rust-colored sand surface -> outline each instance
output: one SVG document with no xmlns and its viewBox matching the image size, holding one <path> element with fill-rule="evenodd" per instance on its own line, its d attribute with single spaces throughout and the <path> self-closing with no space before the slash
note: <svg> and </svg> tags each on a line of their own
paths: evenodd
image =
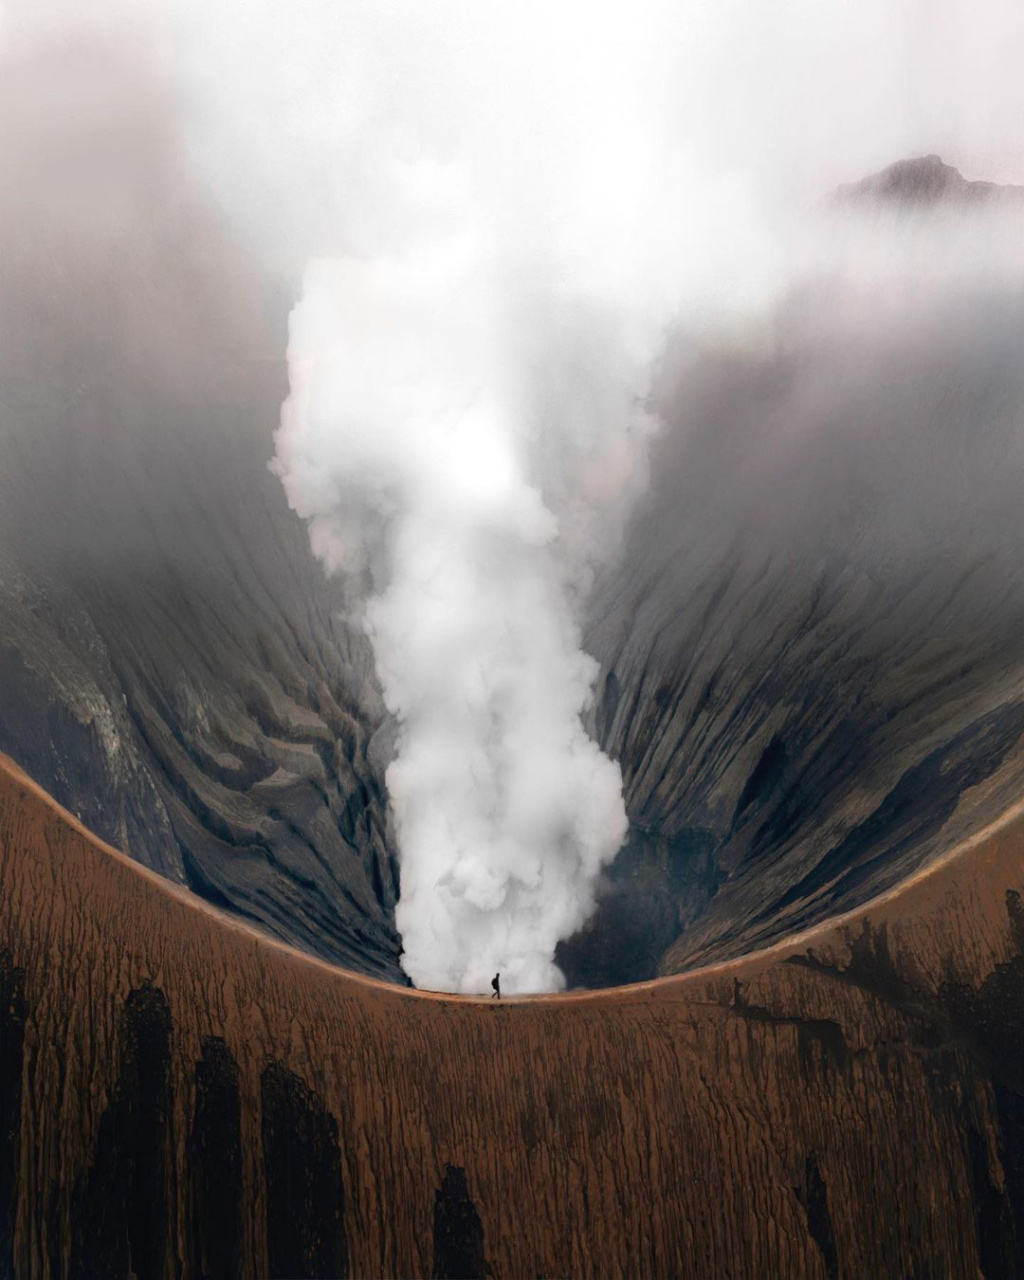
<svg viewBox="0 0 1024 1280">
<path fill-rule="evenodd" d="M 260 936 L 100 844 L 6 760 L 0 784 L 0 1276 L 155 1276 L 969 1276 L 1020 1275 L 1024 1262 L 1024 819 L 1016 810 L 930 870 L 864 910 L 745 960 L 631 988 L 498 1003 L 402 991 L 330 967 Z"/>
</svg>

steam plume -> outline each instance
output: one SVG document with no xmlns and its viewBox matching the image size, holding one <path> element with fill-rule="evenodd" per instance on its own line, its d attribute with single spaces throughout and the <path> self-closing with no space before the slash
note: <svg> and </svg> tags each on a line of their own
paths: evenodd
<svg viewBox="0 0 1024 1280">
<path fill-rule="evenodd" d="M 384 119 L 371 152 L 385 155 L 360 184 L 380 198 L 388 228 L 378 249 L 311 263 L 290 328 L 291 393 L 278 437 L 275 467 L 327 567 L 362 584 L 361 617 L 372 642 L 387 706 L 400 725 L 387 783 L 401 855 L 402 885 L 397 914 L 407 972 L 420 987 L 481 992 L 498 969 L 509 991 L 549 990 L 563 984 L 552 953 L 592 912 L 597 877 L 627 832 L 619 771 L 582 729 L 598 668 L 581 649 L 579 611 L 596 563 L 607 553 L 632 496 L 643 484 L 645 443 L 653 424 L 644 406 L 652 361 L 677 296 L 667 218 L 656 213 L 662 188 L 680 180 L 680 168 L 659 168 L 667 152 L 644 153 L 657 122 L 641 118 L 647 99 L 636 79 L 644 59 L 629 65 L 612 56 L 617 31 L 604 11 L 573 68 L 539 67 L 542 94 L 557 96 L 558 113 L 533 121 L 521 81 L 490 48 L 494 33 L 456 28 L 472 50 L 452 66 L 439 119 L 472 121 L 484 72 L 496 88 L 483 94 L 487 137 L 473 128 L 445 146 L 443 127 L 409 154 L 410 117 L 393 118 L 391 102 L 363 104 L 368 120 Z"/>
<path fill-rule="evenodd" d="M 311 522 L 313 546 L 330 569 L 343 569 L 368 585 L 363 621 L 373 644 L 385 701 L 401 726 L 387 782 L 402 859 L 402 889 L 397 914 L 406 970 L 419 986 L 479 992 L 499 969 L 509 991 L 547 990 L 562 983 L 552 959 L 555 944 L 581 926 L 592 908 L 596 876 L 617 850 L 627 830 L 618 769 L 585 734 L 581 719 L 592 694 L 597 665 L 581 651 L 576 608 L 600 543 L 595 524 L 600 510 L 612 517 L 640 467 L 648 421 L 640 405 L 644 365 L 580 298 L 545 297 L 541 315 L 558 357 L 535 349 L 502 308 L 511 283 L 481 234 L 459 225 L 395 257 L 316 262 L 307 271 L 303 298 L 292 317 L 290 363 L 293 390 L 278 439 L 277 465 L 294 508 Z M 559 367 L 574 346 L 575 365 Z"/>
<path fill-rule="evenodd" d="M 581 722 L 597 667 L 582 651 L 571 599 L 583 548 L 573 564 L 557 518 L 532 478 L 528 421 L 514 403 L 510 370 L 503 370 L 484 268 L 467 247 L 452 241 L 402 260 L 319 262 L 308 270 L 303 300 L 293 315 L 291 353 L 293 392 L 278 441 L 278 464 L 293 506 L 311 521 L 314 547 L 330 567 L 369 574 L 372 585 L 364 616 L 388 707 L 400 722 L 397 756 L 386 775 L 402 858 L 402 890 L 397 912 L 406 969 L 420 986 L 480 991 L 500 968 L 510 990 L 542 990 L 558 986 L 553 947 L 582 923 L 591 907 L 596 873 L 616 852 L 626 828 L 618 768 L 586 737 Z M 572 461 L 607 468 L 619 462 L 598 455 Z"/>
<path fill-rule="evenodd" d="M 986 137 L 976 64 L 1007 23 L 1001 9 L 967 51 L 955 109 L 931 91 L 904 102 L 906 66 L 921 67 L 921 85 L 948 83 L 941 49 L 916 47 L 910 9 L 871 4 L 853 19 L 837 6 L 785 5 L 769 31 L 740 3 L 706 11 L 648 0 L 637 5 L 416 5 L 381 3 L 302 10 L 310 18 L 268 43 L 274 75 L 238 64 L 232 5 L 222 5 L 233 110 L 259 103 L 260 145 L 274 156 L 281 221 L 328 251 L 308 267 L 288 350 L 292 390 L 278 437 L 275 467 L 328 570 L 343 572 L 374 648 L 387 704 L 401 726 L 387 779 L 402 858 L 401 928 L 409 973 L 419 985 L 478 991 L 499 967 L 511 991 L 558 986 L 552 948 L 588 916 L 600 867 L 613 856 L 625 828 L 618 773 L 580 729 L 596 672 L 580 646 L 580 605 L 644 479 L 648 382 L 668 324 L 683 318 L 706 330 L 711 312 L 750 311 L 774 291 L 798 236 L 779 236 L 777 221 L 836 182 L 904 155 Z M 213 131 L 200 147 L 229 204 L 273 252 L 296 245 L 231 186 L 237 174 Z M 794 73 L 780 78 L 775 48 L 786 50 Z M 943 7 L 943 31 L 959 29 L 957 12 Z"/>
</svg>

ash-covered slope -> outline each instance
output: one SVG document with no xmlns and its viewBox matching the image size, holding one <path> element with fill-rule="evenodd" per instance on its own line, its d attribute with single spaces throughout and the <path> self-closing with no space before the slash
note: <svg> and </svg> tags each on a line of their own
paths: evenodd
<svg viewBox="0 0 1024 1280">
<path fill-rule="evenodd" d="M 886 250 L 884 279 L 834 268 L 793 291 L 762 332 L 707 352 L 680 336 L 666 359 L 662 395 L 668 427 L 654 454 L 650 497 L 631 528 L 624 557 L 597 589 L 588 644 L 604 659 L 603 696 L 595 721 L 602 741 L 623 763 L 629 812 L 640 831 L 613 880 L 603 914 L 567 950 L 567 963 L 604 964 L 606 976 L 638 977 L 636 951 L 622 953 L 614 934 L 647 918 L 669 948 L 659 966 L 668 972 L 698 960 L 737 955 L 882 892 L 1018 798 L 1024 778 L 1024 527 L 1019 510 L 1024 468 L 1024 275 L 991 269 L 980 248 L 988 238 L 1020 236 L 1022 209 L 996 216 L 952 201 L 933 219 L 906 197 L 920 183 L 930 192 L 936 164 L 930 158 L 905 164 L 847 190 L 848 210 L 836 213 L 837 233 Z M 962 192 L 958 173 L 942 165 L 943 191 Z M 940 258 L 951 242 L 969 265 Z"/>
<path fill-rule="evenodd" d="M 0 92 L 0 153 L 6 176 L 1 197 L 0 313 L 0 744 L 93 829 L 155 869 L 318 954 L 402 981 L 393 922 L 395 867 L 385 836 L 380 782 L 367 761 L 367 746 L 382 713 L 365 644 L 340 620 L 344 601 L 309 555 L 306 535 L 266 467 L 285 383 L 286 299 L 242 251 L 198 189 L 169 121 L 169 105 L 150 67 L 137 70 L 113 48 L 57 46 L 7 68 Z"/>
</svg>

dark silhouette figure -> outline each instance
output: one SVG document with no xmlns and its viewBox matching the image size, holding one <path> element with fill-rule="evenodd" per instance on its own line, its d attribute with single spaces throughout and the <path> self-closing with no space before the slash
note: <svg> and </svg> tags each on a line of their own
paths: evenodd
<svg viewBox="0 0 1024 1280">
<path fill-rule="evenodd" d="M 492 980 L 491 984 L 493 991 L 492 998 L 501 998 L 500 987 L 500 972 L 495 974 L 494 978 Z"/>
</svg>

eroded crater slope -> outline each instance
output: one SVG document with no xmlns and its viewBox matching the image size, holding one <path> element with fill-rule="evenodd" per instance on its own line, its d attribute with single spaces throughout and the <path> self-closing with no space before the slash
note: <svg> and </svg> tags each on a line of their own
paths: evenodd
<svg viewBox="0 0 1024 1280">
<path fill-rule="evenodd" d="M 608 875 L 595 921 L 559 953 L 571 985 L 608 985 L 743 952 L 875 895 L 1000 811 L 1019 790 L 1024 725 L 1019 441 L 1024 303 L 1014 276 L 902 298 L 889 314 L 830 275 L 789 294 L 764 331 L 707 347 L 681 333 L 669 345 L 658 395 L 666 427 L 653 455 L 651 490 L 592 600 L 586 643 L 603 665 L 592 730 L 623 766 L 632 835 Z M 344 588 L 324 576 L 266 464 L 285 386 L 286 297 L 278 282 L 246 257 L 199 194 L 157 91 L 106 48 L 45 51 L 70 80 L 102 70 L 109 96 L 82 115 L 77 146 L 103 164 L 68 165 L 63 199 L 37 205 L 39 159 L 70 145 L 44 114 L 22 109 L 35 65 L 10 68 L 0 156 L 11 178 L 0 195 L 2 446 L 0 497 L 0 745 L 94 831 L 150 867 L 292 943 L 364 972 L 403 982 L 394 916 L 399 874 L 382 785 L 390 735 L 366 644 L 345 620 Z M 959 175 L 926 158 L 843 194 L 841 218 L 855 205 L 911 223 L 938 200 L 975 211 L 996 197 L 964 196 Z M 102 190 L 109 203 L 83 239 L 75 212 Z"/>
</svg>

